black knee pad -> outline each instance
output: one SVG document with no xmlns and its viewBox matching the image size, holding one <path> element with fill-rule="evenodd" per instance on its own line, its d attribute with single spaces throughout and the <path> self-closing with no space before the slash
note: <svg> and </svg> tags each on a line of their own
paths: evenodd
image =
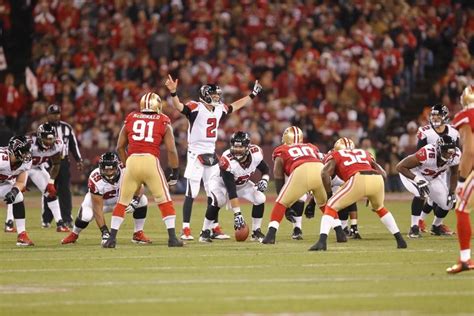
<svg viewBox="0 0 474 316">
<path fill-rule="evenodd" d="M 304 209 L 304 204 L 306 204 L 302 201 L 296 201 L 290 208 L 294 210 L 296 215 L 296 216 L 301 217 L 303 215 Z"/>
<path fill-rule="evenodd" d="M 18 203 L 15 203 L 12 205 L 13 209 L 13 215 L 15 219 L 24 219 L 25 217 L 25 209 L 24 202 L 22 201 Z"/>
<path fill-rule="evenodd" d="M 348 220 L 349 216 L 349 207 L 347 207 L 343 209 L 338 212 L 338 216 L 341 221 L 345 221 Z"/>
<path fill-rule="evenodd" d="M 46 197 L 45 195 L 44 199 L 46 203 L 52 202 L 57 200 L 57 197 L 48 197 L 50 196 Z"/>
<path fill-rule="evenodd" d="M 438 206 L 436 205 L 434 208 L 434 213 L 436 217 L 441 218 L 445 218 L 447 215 L 449 211 L 450 210 L 444 210 Z"/>
<path fill-rule="evenodd" d="M 218 213 L 220 209 L 219 207 L 211 205 L 208 205 L 205 217 L 209 220 L 216 221 L 216 220 L 218 217 Z"/>
<path fill-rule="evenodd" d="M 147 212 L 147 206 L 143 206 L 143 207 L 136 208 L 134 212 L 133 213 L 133 218 L 138 219 L 142 219 L 146 218 Z"/>
<path fill-rule="evenodd" d="M 351 205 L 347 207 L 349 213 L 352 212 L 356 212 L 358 211 L 357 207 L 357 203 L 355 203 L 351 204 Z"/>
<path fill-rule="evenodd" d="M 264 213 L 264 203 L 257 205 L 253 205 L 252 210 L 252 218 L 262 218 Z"/>
<path fill-rule="evenodd" d="M 75 226 L 79 228 L 84 229 L 88 226 L 89 222 L 88 222 L 81 220 L 78 216 L 75 221 Z"/>
<path fill-rule="evenodd" d="M 424 206 L 425 200 L 421 198 L 417 197 L 414 197 L 412 201 L 411 210 L 411 214 L 415 216 L 420 216 Z"/>
</svg>

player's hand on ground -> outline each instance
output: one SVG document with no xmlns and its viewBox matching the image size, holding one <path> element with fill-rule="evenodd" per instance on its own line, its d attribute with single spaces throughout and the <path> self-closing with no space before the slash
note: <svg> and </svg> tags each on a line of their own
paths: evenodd
<svg viewBox="0 0 474 316">
<path fill-rule="evenodd" d="M 263 89 L 259 82 L 257 81 L 259 80 L 256 80 L 252 91 L 250 94 L 250 97 L 253 98 L 257 96 L 262 90 Z"/>
<path fill-rule="evenodd" d="M 177 89 L 178 81 L 178 79 L 174 80 L 173 79 L 170 74 L 169 76 L 168 74 L 168 78 L 165 82 L 165 85 L 171 93 L 175 93 Z"/>
<path fill-rule="evenodd" d="M 243 217 L 240 212 L 236 212 L 238 213 L 234 213 L 234 230 L 236 230 L 242 228 L 245 224 L 244 218 Z"/>
<path fill-rule="evenodd" d="M 257 183 L 256 187 L 257 185 L 257 190 L 261 192 L 265 192 L 268 188 L 268 181 L 264 179 L 262 179 Z"/>
</svg>

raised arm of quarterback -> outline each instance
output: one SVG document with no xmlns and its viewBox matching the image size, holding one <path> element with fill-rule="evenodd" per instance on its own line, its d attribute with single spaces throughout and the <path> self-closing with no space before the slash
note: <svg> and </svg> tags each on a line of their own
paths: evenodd
<svg viewBox="0 0 474 316">
<path fill-rule="evenodd" d="M 233 102 L 230 106 L 232 107 L 233 111 L 237 111 L 238 110 L 246 105 L 252 100 L 262 91 L 262 87 L 258 81 L 259 80 L 256 80 L 252 91 L 249 95 L 238 100 Z"/>
<path fill-rule="evenodd" d="M 173 106 L 180 112 L 182 112 L 184 108 L 184 104 L 182 103 L 177 95 L 177 91 L 178 79 L 174 80 L 171 76 L 172 75 L 168 75 L 168 77 L 165 83 L 166 86 L 170 92 Z"/>
</svg>

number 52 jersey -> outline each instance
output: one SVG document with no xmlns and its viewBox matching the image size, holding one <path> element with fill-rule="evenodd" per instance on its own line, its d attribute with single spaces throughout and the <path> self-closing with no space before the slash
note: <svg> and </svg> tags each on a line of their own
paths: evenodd
<svg viewBox="0 0 474 316">
<path fill-rule="evenodd" d="M 366 151 L 361 149 L 345 149 L 343 150 L 335 151 L 328 154 L 324 161 L 327 162 L 332 159 L 336 162 L 335 172 L 337 176 L 345 182 L 358 172 L 363 171 L 372 171 L 374 170 L 371 164 L 373 160 L 372 156 Z"/>
</svg>

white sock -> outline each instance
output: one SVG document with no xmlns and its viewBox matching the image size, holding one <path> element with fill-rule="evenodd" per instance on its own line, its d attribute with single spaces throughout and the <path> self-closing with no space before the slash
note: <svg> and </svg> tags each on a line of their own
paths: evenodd
<svg viewBox="0 0 474 316">
<path fill-rule="evenodd" d="M 343 229 L 347 227 L 348 225 L 348 220 L 341 220 L 341 225 Z"/>
<path fill-rule="evenodd" d="M 440 226 L 443 222 L 444 218 L 440 218 L 435 216 L 433 221 L 432 225 L 436 226 Z"/>
<path fill-rule="evenodd" d="M 295 223 L 294 222 L 293 227 L 297 227 L 301 229 L 302 227 L 302 216 L 298 216 L 297 218 L 296 216 L 294 217 Z"/>
<path fill-rule="evenodd" d="M 112 216 L 111 223 L 111 229 L 119 230 L 121 225 L 125 218 L 117 216 Z"/>
<path fill-rule="evenodd" d="M 334 221 L 335 219 L 331 216 L 327 215 L 323 215 L 321 220 L 320 229 L 320 234 L 324 234 L 329 235 L 329 232 L 332 227 L 334 227 Z"/>
<path fill-rule="evenodd" d="M 418 225 L 420 217 L 421 216 L 411 215 L 411 227 L 415 225 Z"/>
<path fill-rule="evenodd" d="M 53 215 L 54 219 L 56 223 L 63 219 L 62 218 L 60 211 L 59 200 L 57 199 L 55 200 L 47 203 L 47 204 L 51 211 Z"/>
<path fill-rule="evenodd" d="M 214 222 L 213 220 L 209 220 L 206 218 L 204 218 L 202 229 L 203 231 L 207 230 L 211 230 L 211 229 L 213 226 Z"/>
<path fill-rule="evenodd" d="M 358 220 L 356 219 L 351 219 L 351 225 L 357 225 L 358 224 Z"/>
<path fill-rule="evenodd" d="M 143 230 L 145 221 L 145 218 L 140 218 L 142 219 L 134 219 L 134 232 L 140 231 Z"/>
<path fill-rule="evenodd" d="M 254 231 L 261 228 L 261 223 L 262 225 L 263 218 L 253 218 L 252 216 L 252 231 Z"/>
<path fill-rule="evenodd" d="M 214 222 L 212 225 L 212 229 L 214 229 L 219 226 L 219 223 L 218 222 Z"/>
<path fill-rule="evenodd" d="M 13 204 L 8 204 L 7 207 L 7 214 L 6 221 L 12 220 L 14 219 L 13 212 Z"/>
<path fill-rule="evenodd" d="M 176 215 L 169 215 L 171 216 L 166 216 L 163 220 L 167 229 L 174 228 L 175 228 L 175 223 Z"/>
<path fill-rule="evenodd" d="M 190 223 L 183 222 L 182 226 L 184 230 L 185 227 L 186 228 L 190 228 Z"/>
<path fill-rule="evenodd" d="M 25 218 L 21 219 L 15 219 L 15 222 L 18 234 L 19 234 L 25 231 L 26 222 Z"/>
<path fill-rule="evenodd" d="M 390 232 L 392 234 L 399 232 L 399 228 L 398 228 L 394 218 L 392 214 L 389 212 L 379 219 L 381 220 L 381 221 Z"/>
<path fill-rule="evenodd" d="M 336 227 L 341 226 L 341 222 L 339 218 L 334 218 L 333 223 L 333 227 Z"/>
<path fill-rule="evenodd" d="M 277 221 L 271 221 L 268 226 L 269 228 L 272 227 L 276 229 L 277 231 L 279 227 L 279 222 Z"/>
<path fill-rule="evenodd" d="M 426 218 L 428 214 L 429 213 L 426 213 L 422 211 L 421 214 L 420 219 L 424 221 Z"/>
<path fill-rule="evenodd" d="M 469 249 L 464 249 L 466 250 L 461 250 L 460 253 L 460 260 L 464 262 L 469 261 L 467 260 L 471 259 L 471 250 Z"/>
<path fill-rule="evenodd" d="M 73 233 L 74 233 L 78 235 L 80 234 L 80 233 L 83 229 L 78 227 L 74 225 L 73 229 Z"/>
</svg>

